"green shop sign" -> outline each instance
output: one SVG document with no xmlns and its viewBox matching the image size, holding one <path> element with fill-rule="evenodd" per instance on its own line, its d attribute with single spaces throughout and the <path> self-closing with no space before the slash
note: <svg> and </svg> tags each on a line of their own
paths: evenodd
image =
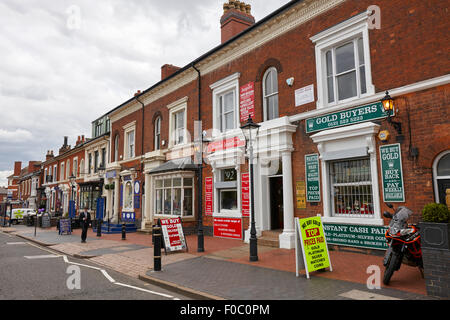
<svg viewBox="0 0 450 320">
<path fill-rule="evenodd" d="M 367 121 L 379 119 L 387 117 L 387 115 L 384 110 L 381 101 L 373 104 L 362 106 L 338 112 L 333 113 L 318 117 L 312 118 L 306 120 L 306 133 L 310 133 L 323 130 L 359 123 Z"/>
<path fill-rule="evenodd" d="M 388 227 L 380 226 L 370 226 L 354 225 L 340 224 L 324 223 L 323 225 L 326 237 L 327 243 L 331 244 L 354 247 L 373 249 L 385 250 L 388 248 L 386 240 L 384 235 Z"/>
<path fill-rule="evenodd" d="M 383 196 L 384 202 L 405 202 L 405 198 L 404 189 L 402 169 L 401 149 L 400 144 L 393 144 L 391 145 L 380 146 L 380 158 L 382 174 L 383 188 Z"/>
<path fill-rule="evenodd" d="M 311 154 L 309 155 L 305 155 L 305 159 L 306 191 L 306 202 L 320 202 L 320 189 L 319 158 L 319 154 Z"/>
</svg>

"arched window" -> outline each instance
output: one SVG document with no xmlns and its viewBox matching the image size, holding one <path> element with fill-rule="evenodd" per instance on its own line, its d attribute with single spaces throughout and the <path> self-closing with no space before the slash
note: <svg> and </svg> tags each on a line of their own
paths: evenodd
<svg viewBox="0 0 450 320">
<path fill-rule="evenodd" d="M 446 195 L 446 190 L 450 188 L 450 150 L 447 150 L 437 156 L 434 162 L 433 167 L 435 196 L 436 202 L 444 204 L 447 202 L 445 201 Z"/>
<path fill-rule="evenodd" d="M 264 118 L 266 120 L 271 120 L 279 117 L 278 104 L 278 84 L 277 69 L 271 66 L 265 73 L 263 79 L 263 96 Z"/>
<path fill-rule="evenodd" d="M 161 134 L 161 118 L 162 117 L 158 116 L 155 121 L 154 124 L 154 150 L 160 150 Z"/>
<path fill-rule="evenodd" d="M 115 138 L 114 147 L 114 161 L 118 162 L 119 152 L 119 134 L 116 134 Z"/>
</svg>

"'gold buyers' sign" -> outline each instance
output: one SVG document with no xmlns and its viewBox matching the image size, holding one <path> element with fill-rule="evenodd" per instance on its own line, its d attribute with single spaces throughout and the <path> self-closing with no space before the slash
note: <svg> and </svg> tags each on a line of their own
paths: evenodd
<svg viewBox="0 0 450 320">
<path fill-rule="evenodd" d="M 296 252 L 302 251 L 303 260 L 307 278 L 309 278 L 309 272 L 321 269 L 328 268 L 332 271 L 332 269 L 328 251 L 327 244 L 322 222 L 320 216 L 302 219 L 296 218 L 296 226 L 298 239 L 296 242 Z M 297 277 L 298 275 L 298 268 L 300 260 L 300 254 L 297 252 Z"/>
</svg>

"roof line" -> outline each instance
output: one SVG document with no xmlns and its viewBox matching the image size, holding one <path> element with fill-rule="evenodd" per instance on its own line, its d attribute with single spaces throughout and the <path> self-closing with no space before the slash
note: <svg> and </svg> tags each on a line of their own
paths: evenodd
<svg viewBox="0 0 450 320">
<path fill-rule="evenodd" d="M 193 66 L 206 58 L 216 52 L 260 26 L 282 12 L 294 5 L 305 0 L 291 0 L 289 2 L 260 20 L 240 33 L 210 50 L 193 61 L 185 66 L 181 68 L 169 76 L 163 79 L 139 94 L 133 97 L 99 117 L 96 119 L 99 119 L 112 113 L 117 110 L 126 105 L 130 102 L 154 89 L 169 80 L 173 78 L 187 70 Z"/>
</svg>

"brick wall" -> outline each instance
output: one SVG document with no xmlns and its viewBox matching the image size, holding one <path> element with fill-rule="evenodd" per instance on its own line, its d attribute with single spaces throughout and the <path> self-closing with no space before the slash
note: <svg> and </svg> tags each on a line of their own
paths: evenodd
<svg viewBox="0 0 450 320">
<path fill-rule="evenodd" d="M 450 250 L 443 250 L 427 248 L 422 248 L 423 257 L 424 261 L 424 269 L 426 284 L 427 291 L 428 295 L 440 297 L 445 298 L 450 298 Z"/>
<path fill-rule="evenodd" d="M 315 47 L 311 37 L 366 10 L 371 5 L 378 5 L 381 9 L 381 30 L 369 30 L 372 80 L 377 93 L 450 73 L 450 61 L 447 56 L 450 51 L 448 5 L 445 1 L 393 0 L 349 0 L 327 12 L 237 58 L 223 66 L 201 77 L 202 84 L 201 97 L 203 129 L 212 128 L 212 93 L 210 85 L 236 72 L 242 73 L 239 80 L 240 87 L 251 81 L 255 82 L 255 122 L 263 121 L 262 96 L 262 77 L 267 68 L 276 65 L 278 72 L 279 102 L 279 116 L 289 116 L 316 109 L 316 102 L 295 107 L 294 90 L 312 84 L 317 89 Z M 407 205 L 416 213 L 412 220 L 418 220 L 421 209 L 426 203 L 434 201 L 431 166 L 438 153 L 449 148 L 449 85 L 397 97 L 395 102 L 398 107 L 398 113 L 394 120 L 402 122 L 405 140 L 402 144 L 403 172 Z M 141 137 L 142 118 L 141 109 L 112 123 L 112 141 L 111 152 L 113 156 L 115 134 L 120 133 L 119 154 L 123 154 L 123 125 L 136 120 L 136 155 L 140 155 L 142 142 L 144 146 L 144 153 L 154 150 L 154 120 L 159 114 L 162 118 L 161 140 L 169 140 L 169 112 L 166 106 L 188 95 L 187 110 L 187 129 L 193 134 L 193 121 L 197 119 L 197 80 L 190 83 L 151 103 L 145 107 L 144 142 Z M 316 146 L 305 132 L 304 121 L 300 121 L 293 139 L 295 150 L 292 154 L 294 191 L 296 181 L 305 179 L 304 155 L 318 152 Z M 315 206 L 308 203 L 306 209 L 295 209 L 295 215 L 301 217 L 322 213 L 322 202 Z M 381 130 L 388 129 L 392 135 L 389 143 L 396 143 L 395 129 L 382 120 Z M 419 157 L 415 159 L 409 157 L 409 149 L 413 146 L 419 149 Z M 291 88 L 284 81 L 291 77 L 295 78 L 295 85 Z M 212 175 L 209 167 L 203 171 L 203 177 Z M 212 225 L 212 217 L 205 217 L 205 225 Z M 381 144 L 377 139 L 377 148 Z M 243 219 L 246 226 L 248 219 Z"/>
</svg>

